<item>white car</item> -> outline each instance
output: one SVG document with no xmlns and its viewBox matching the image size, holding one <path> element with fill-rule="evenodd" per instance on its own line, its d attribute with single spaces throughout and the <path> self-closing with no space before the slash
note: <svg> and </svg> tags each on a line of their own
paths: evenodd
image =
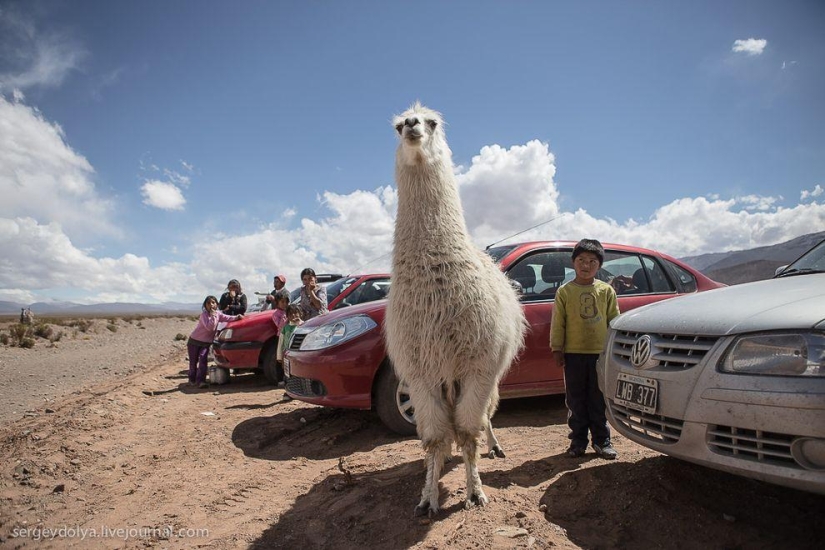
<svg viewBox="0 0 825 550">
<path fill-rule="evenodd" d="M 825 494 L 825 240 L 769 280 L 733 286 L 641 307 L 614 319 L 599 368 L 600 386 L 605 396 L 610 424 L 622 435 L 642 445 L 674 457 L 724 471 L 802 490 Z"/>
</svg>

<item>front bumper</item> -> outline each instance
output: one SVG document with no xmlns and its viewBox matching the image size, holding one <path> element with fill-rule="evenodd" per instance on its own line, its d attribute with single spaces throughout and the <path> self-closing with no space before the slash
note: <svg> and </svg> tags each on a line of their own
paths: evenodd
<svg viewBox="0 0 825 550">
<path fill-rule="evenodd" d="M 285 359 L 288 364 L 289 373 L 286 383 L 286 392 L 293 398 L 317 405 L 341 408 L 368 409 L 372 408 L 372 387 L 374 379 L 384 359 L 383 345 L 379 333 L 379 338 L 369 337 L 360 337 L 348 342 L 322 350 L 312 351 L 288 350 Z"/>
<path fill-rule="evenodd" d="M 622 435 L 642 445 L 674 457 L 731 473 L 797 489 L 825 494 L 825 379 L 736 375 L 718 372 L 716 367 L 731 340 L 720 338 L 697 365 L 636 370 L 621 354 L 615 353 L 613 332 L 600 369 L 601 383 L 606 402 L 609 422 Z M 617 379 L 620 372 L 656 380 L 658 384 L 658 404 L 654 413 L 643 412 L 617 401 Z"/>
<path fill-rule="evenodd" d="M 263 345 L 261 342 L 235 342 L 231 341 L 225 342 L 215 341 L 213 344 L 213 350 L 216 364 L 224 368 L 242 369 L 247 368 L 258 368 L 260 355 Z"/>
</svg>

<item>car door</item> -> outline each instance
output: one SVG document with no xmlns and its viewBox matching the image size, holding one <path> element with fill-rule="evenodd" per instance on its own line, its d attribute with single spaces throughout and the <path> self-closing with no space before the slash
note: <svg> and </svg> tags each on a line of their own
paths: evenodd
<svg viewBox="0 0 825 550">
<path fill-rule="evenodd" d="M 502 395 L 512 397 L 564 392 L 564 372 L 553 360 L 549 344 L 549 338 L 555 294 L 559 287 L 575 278 L 571 257 L 572 248 L 533 251 L 518 259 L 506 273 L 520 293 L 520 300 L 530 327 L 525 337 L 525 348 L 513 364 L 501 384 Z M 676 287 L 658 258 L 649 255 L 606 249 L 604 262 L 597 277 L 613 286 L 617 293 L 617 301 L 621 312 L 675 296 Z"/>
</svg>

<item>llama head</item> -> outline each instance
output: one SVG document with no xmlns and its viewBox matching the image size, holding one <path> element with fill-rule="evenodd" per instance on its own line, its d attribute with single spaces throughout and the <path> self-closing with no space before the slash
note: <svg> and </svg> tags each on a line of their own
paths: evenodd
<svg viewBox="0 0 825 550">
<path fill-rule="evenodd" d="M 397 159 L 405 164 L 412 165 L 437 162 L 446 158 L 449 162 L 450 154 L 443 128 L 444 124 L 441 114 L 416 102 L 407 111 L 393 118 L 393 124 L 400 138 Z"/>
</svg>

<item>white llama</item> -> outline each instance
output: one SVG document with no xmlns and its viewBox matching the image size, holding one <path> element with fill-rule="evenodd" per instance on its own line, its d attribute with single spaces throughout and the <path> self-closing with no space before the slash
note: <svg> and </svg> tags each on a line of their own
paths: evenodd
<svg viewBox="0 0 825 550">
<path fill-rule="evenodd" d="M 480 432 L 486 429 L 490 448 L 501 452 L 491 430 L 489 420 L 498 405 L 498 383 L 521 348 L 526 322 L 514 289 L 494 262 L 473 243 L 468 235 L 453 172 L 452 160 L 439 113 L 416 103 L 393 121 L 400 138 L 396 159 L 396 182 L 398 190 L 398 208 L 394 234 L 393 279 L 386 312 L 385 335 L 388 352 L 399 379 L 406 381 L 414 407 L 418 434 L 426 454 L 427 473 L 421 500 L 416 509 L 416 515 L 435 515 L 438 511 L 438 484 L 444 461 L 450 456 L 452 440 L 461 448 L 466 471 L 467 494 L 465 507 L 488 504 L 476 466 Z"/>
</svg>

